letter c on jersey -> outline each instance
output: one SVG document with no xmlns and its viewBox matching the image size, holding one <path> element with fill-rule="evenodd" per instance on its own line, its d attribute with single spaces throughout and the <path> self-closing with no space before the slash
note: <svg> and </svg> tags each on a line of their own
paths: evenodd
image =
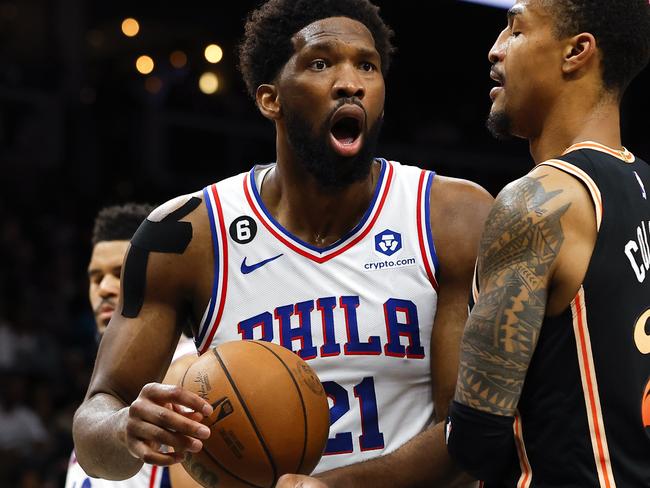
<svg viewBox="0 0 650 488">
<path fill-rule="evenodd" d="M 648 309 L 640 316 L 635 325 L 634 334 L 634 339 L 637 347 L 642 354 L 650 354 L 650 335 L 646 330 L 646 326 L 650 318 L 650 309 Z"/>
</svg>

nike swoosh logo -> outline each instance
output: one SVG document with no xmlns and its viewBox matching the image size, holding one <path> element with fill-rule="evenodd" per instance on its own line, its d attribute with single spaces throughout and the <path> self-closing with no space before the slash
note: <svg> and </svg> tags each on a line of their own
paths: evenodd
<svg viewBox="0 0 650 488">
<path fill-rule="evenodd" d="M 247 265 L 246 260 L 246 256 L 243 260 L 241 266 L 241 272 L 244 274 L 248 274 L 276 259 L 284 255 L 280 254 L 275 256 L 251 265 Z"/>
</svg>

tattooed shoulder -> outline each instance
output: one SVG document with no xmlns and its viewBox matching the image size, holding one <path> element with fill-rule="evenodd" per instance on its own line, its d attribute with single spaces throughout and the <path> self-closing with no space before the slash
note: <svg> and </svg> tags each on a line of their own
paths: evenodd
<svg viewBox="0 0 650 488">
<path fill-rule="evenodd" d="M 487 220 L 479 251 L 479 270 L 481 289 L 477 302 L 470 316 L 461 345 L 461 360 L 459 380 L 456 392 L 456 400 L 478 409 L 501 415 L 512 415 L 518 403 L 527 369 L 535 347 L 544 316 L 551 272 L 564 240 L 561 219 L 571 205 L 562 198 L 563 189 L 548 191 L 543 184 L 544 176 L 538 177 L 527 176 L 511 184 L 499 195 Z"/>
</svg>

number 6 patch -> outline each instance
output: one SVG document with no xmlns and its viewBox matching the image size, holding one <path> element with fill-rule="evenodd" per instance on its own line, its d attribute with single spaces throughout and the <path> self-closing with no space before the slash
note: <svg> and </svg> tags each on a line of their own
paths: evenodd
<svg viewBox="0 0 650 488">
<path fill-rule="evenodd" d="M 246 244 L 252 241 L 256 235 L 257 231 L 257 225 L 254 219 L 248 216 L 240 216 L 232 222 L 229 228 L 229 234 L 234 241 L 240 244 Z"/>
</svg>

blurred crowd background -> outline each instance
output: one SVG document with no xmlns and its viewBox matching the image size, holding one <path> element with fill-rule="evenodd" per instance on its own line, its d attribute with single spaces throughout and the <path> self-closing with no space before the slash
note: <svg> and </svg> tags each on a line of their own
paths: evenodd
<svg viewBox="0 0 650 488">
<path fill-rule="evenodd" d="M 103 206 L 131 201 L 157 203 L 274 159 L 274 130 L 249 100 L 236 67 L 236 48 L 247 12 L 259 2 L 246 0 L 230 2 L 189 0 L 179 1 L 0 0 L 0 487 L 62 487 L 71 448 L 71 420 L 88 384 L 96 351 L 94 322 L 88 302 L 86 269 L 91 249 L 90 236 L 94 215 Z M 479 182 L 494 195 L 509 181 L 523 175 L 531 166 L 527 145 L 522 142 L 494 142 L 483 127 L 492 85 L 486 53 L 506 21 L 505 10 L 457 1 L 377 0 L 386 21 L 393 27 L 398 50 L 387 83 L 386 119 L 378 155 Z M 630 88 L 623 104 L 623 139 L 627 148 L 650 161 L 648 127 L 650 74 L 648 68 Z"/>
</svg>

